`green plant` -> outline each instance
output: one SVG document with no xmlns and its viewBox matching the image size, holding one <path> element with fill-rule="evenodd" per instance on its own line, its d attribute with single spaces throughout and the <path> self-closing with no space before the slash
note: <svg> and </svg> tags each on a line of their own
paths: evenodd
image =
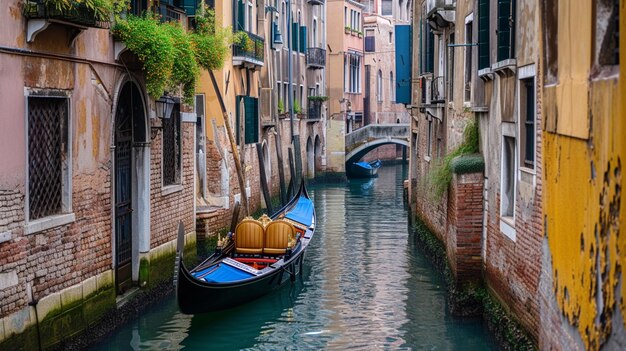
<svg viewBox="0 0 626 351">
<path fill-rule="evenodd" d="M 285 109 L 283 101 L 280 98 L 278 101 L 278 110 L 279 114 L 283 114 L 285 111 Z"/>
<path fill-rule="evenodd" d="M 352 31 L 352 28 L 350 26 L 346 26 L 344 27 L 345 31 Z"/>
<path fill-rule="evenodd" d="M 130 15 L 124 20 L 119 20 L 112 29 L 113 36 L 118 40 L 124 42 L 128 49 L 137 55 L 143 66 L 143 70 L 146 76 L 146 87 L 150 96 L 157 98 L 162 95 L 167 85 L 173 70 L 175 55 L 175 49 L 171 35 L 161 26 L 156 18 L 150 14 L 140 17 Z"/>
<path fill-rule="evenodd" d="M 464 130 L 462 143 L 440 160 L 440 161 L 429 173 L 430 189 L 432 189 L 435 196 L 440 197 L 445 193 L 452 179 L 452 172 L 451 163 L 454 158 L 458 156 L 477 153 L 479 150 L 479 132 L 477 122 L 473 121 L 467 124 Z"/>
<path fill-rule="evenodd" d="M 96 20 L 104 22 L 110 20 L 111 14 L 119 12 L 122 6 L 127 4 L 129 0 L 44 0 L 43 5 L 48 9 L 60 13 L 66 13 L 81 6 L 83 6 L 91 12 Z M 25 1 L 25 5 L 24 10 L 27 12 L 31 11 L 31 6 L 37 6 L 36 3 Z"/>
<path fill-rule="evenodd" d="M 299 100 L 295 100 L 293 104 L 293 112 L 296 114 L 300 114 L 302 112 L 301 109 L 300 105 L 298 101 Z"/>
<path fill-rule="evenodd" d="M 174 91 L 176 85 L 183 85 L 183 102 L 192 105 L 195 92 L 195 85 L 199 72 L 199 68 L 195 58 L 195 51 L 191 40 L 191 36 L 187 35 L 185 31 L 178 22 L 170 22 L 161 26 L 172 40 L 174 51 L 174 60 L 172 68 L 172 74 L 168 89 Z"/>
<path fill-rule="evenodd" d="M 252 52 L 254 49 L 254 44 L 253 40 L 249 37 L 247 33 L 242 31 L 238 31 L 234 35 L 233 43 L 237 45 L 243 49 L 241 50 L 248 52 Z"/>
<path fill-rule="evenodd" d="M 328 96 L 308 96 L 308 100 L 311 101 L 327 101 L 329 99 Z"/>
<path fill-rule="evenodd" d="M 199 66 L 207 70 L 212 70 L 222 68 L 229 51 L 228 46 L 232 40 L 231 29 L 216 26 L 216 22 L 214 10 L 207 7 L 207 5 L 202 5 L 198 11 L 196 17 L 196 30 L 191 35 L 191 40 L 194 46 L 195 58 Z"/>
</svg>

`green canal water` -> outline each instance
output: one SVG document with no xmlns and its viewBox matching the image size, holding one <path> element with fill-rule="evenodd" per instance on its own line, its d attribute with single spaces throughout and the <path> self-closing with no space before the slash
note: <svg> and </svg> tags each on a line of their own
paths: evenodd
<svg viewBox="0 0 626 351">
<path fill-rule="evenodd" d="M 431 267 L 408 230 L 407 213 L 404 207 L 402 183 L 406 171 L 403 166 L 387 166 L 380 169 L 378 179 L 351 181 L 347 184 L 311 186 L 310 193 L 314 199 L 318 224 L 316 233 L 307 252 L 302 278 L 252 303 L 219 313 L 191 316 L 180 314 L 174 296 L 150 309 L 139 318 L 122 327 L 93 350 L 243 350 L 318 350 L 322 349 L 409 350 L 493 350 L 495 346 L 479 319 L 460 319 L 451 317 L 447 310 L 444 281 Z"/>
</svg>

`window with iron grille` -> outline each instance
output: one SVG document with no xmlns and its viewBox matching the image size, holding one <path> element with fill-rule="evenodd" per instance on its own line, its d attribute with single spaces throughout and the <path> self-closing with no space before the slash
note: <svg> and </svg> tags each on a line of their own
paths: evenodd
<svg viewBox="0 0 626 351">
<path fill-rule="evenodd" d="M 180 105 L 176 104 L 173 110 L 170 118 L 162 120 L 163 126 L 163 185 L 165 186 L 177 184 L 181 184 L 181 167 L 182 163 L 181 132 Z"/>
<path fill-rule="evenodd" d="M 29 195 L 28 199 L 29 221 L 61 213 L 69 209 L 69 183 L 66 178 L 69 168 L 68 141 L 68 125 L 69 115 L 68 99 L 64 97 L 28 97 L 28 129 Z"/>
</svg>

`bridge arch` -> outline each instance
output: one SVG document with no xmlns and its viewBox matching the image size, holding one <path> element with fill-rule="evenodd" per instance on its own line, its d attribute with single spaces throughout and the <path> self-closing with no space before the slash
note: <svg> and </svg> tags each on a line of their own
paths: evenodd
<svg viewBox="0 0 626 351">
<path fill-rule="evenodd" d="M 358 162 L 361 158 L 371 151 L 381 146 L 390 144 L 394 144 L 404 146 L 408 148 L 409 144 L 408 140 L 401 138 L 388 138 L 386 139 L 378 139 L 367 142 L 358 146 L 346 154 L 346 164 L 350 164 L 354 162 Z"/>
</svg>

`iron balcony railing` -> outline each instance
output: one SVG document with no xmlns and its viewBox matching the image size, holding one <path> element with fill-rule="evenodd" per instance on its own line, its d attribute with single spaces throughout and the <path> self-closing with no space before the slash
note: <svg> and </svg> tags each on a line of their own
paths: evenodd
<svg viewBox="0 0 626 351">
<path fill-rule="evenodd" d="M 445 84 L 444 77 L 442 76 L 438 76 L 433 79 L 431 86 L 431 103 L 440 103 L 445 101 L 445 88 L 444 90 Z"/>
<path fill-rule="evenodd" d="M 321 68 L 325 67 L 326 63 L 326 50 L 321 48 L 308 48 L 307 51 L 306 59 L 307 65 L 315 67 L 319 67 Z"/>
<path fill-rule="evenodd" d="M 307 119 L 312 120 L 320 120 L 321 118 L 322 111 L 323 101 L 319 100 L 309 100 L 308 103 Z"/>
<path fill-rule="evenodd" d="M 73 1 L 70 7 L 67 9 L 60 10 L 51 3 L 44 0 L 28 0 L 24 3 L 23 12 L 24 16 L 29 19 L 50 19 L 72 23 L 78 25 L 90 27 L 107 28 L 109 27 L 109 21 L 99 21 L 96 17 L 95 12 L 87 7 L 85 3 Z"/>
<path fill-rule="evenodd" d="M 263 64 L 264 58 L 264 38 L 246 31 L 238 31 L 245 33 L 248 38 L 248 43 L 233 43 L 233 59 L 240 64 L 243 58 L 243 61 L 251 61 L 252 63 Z"/>
</svg>

